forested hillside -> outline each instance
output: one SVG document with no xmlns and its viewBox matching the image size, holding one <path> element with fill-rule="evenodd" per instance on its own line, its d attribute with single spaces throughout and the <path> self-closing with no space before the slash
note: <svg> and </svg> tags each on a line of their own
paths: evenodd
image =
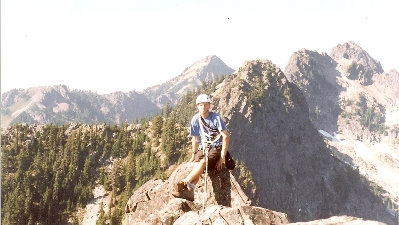
<svg viewBox="0 0 399 225">
<path fill-rule="evenodd" d="M 126 123 L 117 125 L 101 124 L 30 125 L 24 124 L 17 124 L 2 132 L 2 190 L 1 194 L 2 202 L 2 224 L 63 224 L 67 223 L 78 224 L 78 219 L 75 215 L 78 208 L 84 207 L 93 196 L 92 191 L 96 184 L 102 184 L 112 197 L 109 215 L 101 214 L 97 224 L 105 224 L 105 220 L 113 224 L 120 224 L 123 208 L 133 191 L 149 180 L 155 178 L 164 178 L 169 175 L 167 170 L 170 166 L 187 160 L 190 156 L 191 141 L 188 137 L 188 124 L 196 110 L 193 101 L 198 94 L 204 92 L 209 93 L 215 89 L 217 83 L 204 83 L 201 88 L 187 93 L 173 109 L 168 104 L 159 115 L 151 118 L 145 118 L 132 124 Z"/>
</svg>

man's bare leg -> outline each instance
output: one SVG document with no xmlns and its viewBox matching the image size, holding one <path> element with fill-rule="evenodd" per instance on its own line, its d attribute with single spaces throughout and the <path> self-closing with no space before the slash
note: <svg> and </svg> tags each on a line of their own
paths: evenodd
<svg viewBox="0 0 399 225">
<path fill-rule="evenodd" d="M 204 158 L 201 161 L 195 164 L 193 169 L 185 179 L 177 183 L 176 182 L 175 191 L 171 193 L 173 196 L 186 199 L 190 201 L 194 201 L 194 193 L 195 185 L 198 183 L 200 176 L 203 172 L 206 166 L 206 162 Z"/>
<path fill-rule="evenodd" d="M 184 180 L 188 181 L 194 185 L 198 183 L 200 176 L 203 172 L 206 166 L 206 162 L 205 159 L 201 159 L 200 162 L 195 165 L 193 169 L 189 174 Z"/>
</svg>

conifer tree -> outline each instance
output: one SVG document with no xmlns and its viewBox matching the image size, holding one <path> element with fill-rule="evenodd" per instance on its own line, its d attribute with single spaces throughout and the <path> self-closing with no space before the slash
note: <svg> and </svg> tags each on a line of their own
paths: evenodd
<svg viewBox="0 0 399 225">
<path fill-rule="evenodd" d="M 125 177 L 126 189 L 130 194 L 130 191 L 134 188 L 136 184 L 135 173 L 135 159 L 134 152 L 132 151 L 130 151 L 126 162 L 126 168 L 125 170 L 126 172 Z"/>
<path fill-rule="evenodd" d="M 175 153 L 176 148 L 175 143 L 175 122 L 174 117 L 168 117 L 165 122 L 162 131 L 162 150 L 166 156 L 165 158 L 165 162 L 162 162 L 167 166 L 168 166 L 172 164 Z"/>
<path fill-rule="evenodd" d="M 158 146 L 159 144 L 159 138 L 161 137 L 162 131 L 163 121 L 163 117 L 160 115 L 159 115 L 155 117 L 152 122 L 152 128 L 153 138 L 155 142 L 155 146 Z"/>
<path fill-rule="evenodd" d="M 164 107 L 162 111 L 163 117 L 168 118 L 171 112 L 172 112 L 172 108 L 169 102 L 164 106 Z"/>
<path fill-rule="evenodd" d="M 105 214 L 103 202 L 101 202 L 99 208 L 100 208 L 99 211 L 99 216 L 96 222 L 96 225 L 106 225 L 106 216 Z"/>
</svg>

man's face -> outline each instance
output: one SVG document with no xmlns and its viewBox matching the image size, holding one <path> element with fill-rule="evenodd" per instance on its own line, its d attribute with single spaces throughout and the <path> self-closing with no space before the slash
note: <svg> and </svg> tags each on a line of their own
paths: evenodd
<svg viewBox="0 0 399 225">
<path fill-rule="evenodd" d="M 198 102 L 197 107 L 199 111 L 199 113 L 203 114 L 208 112 L 210 108 L 210 103 L 204 102 L 206 103 L 199 103 Z"/>
</svg>

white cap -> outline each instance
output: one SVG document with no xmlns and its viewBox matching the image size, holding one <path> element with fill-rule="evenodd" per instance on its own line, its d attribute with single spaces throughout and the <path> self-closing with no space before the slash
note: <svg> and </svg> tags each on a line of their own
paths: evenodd
<svg viewBox="0 0 399 225">
<path fill-rule="evenodd" d="M 196 105 L 197 104 L 205 102 L 210 103 L 211 101 L 210 102 L 210 97 L 208 95 L 204 94 L 201 94 L 197 97 L 196 101 Z"/>
</svg>

